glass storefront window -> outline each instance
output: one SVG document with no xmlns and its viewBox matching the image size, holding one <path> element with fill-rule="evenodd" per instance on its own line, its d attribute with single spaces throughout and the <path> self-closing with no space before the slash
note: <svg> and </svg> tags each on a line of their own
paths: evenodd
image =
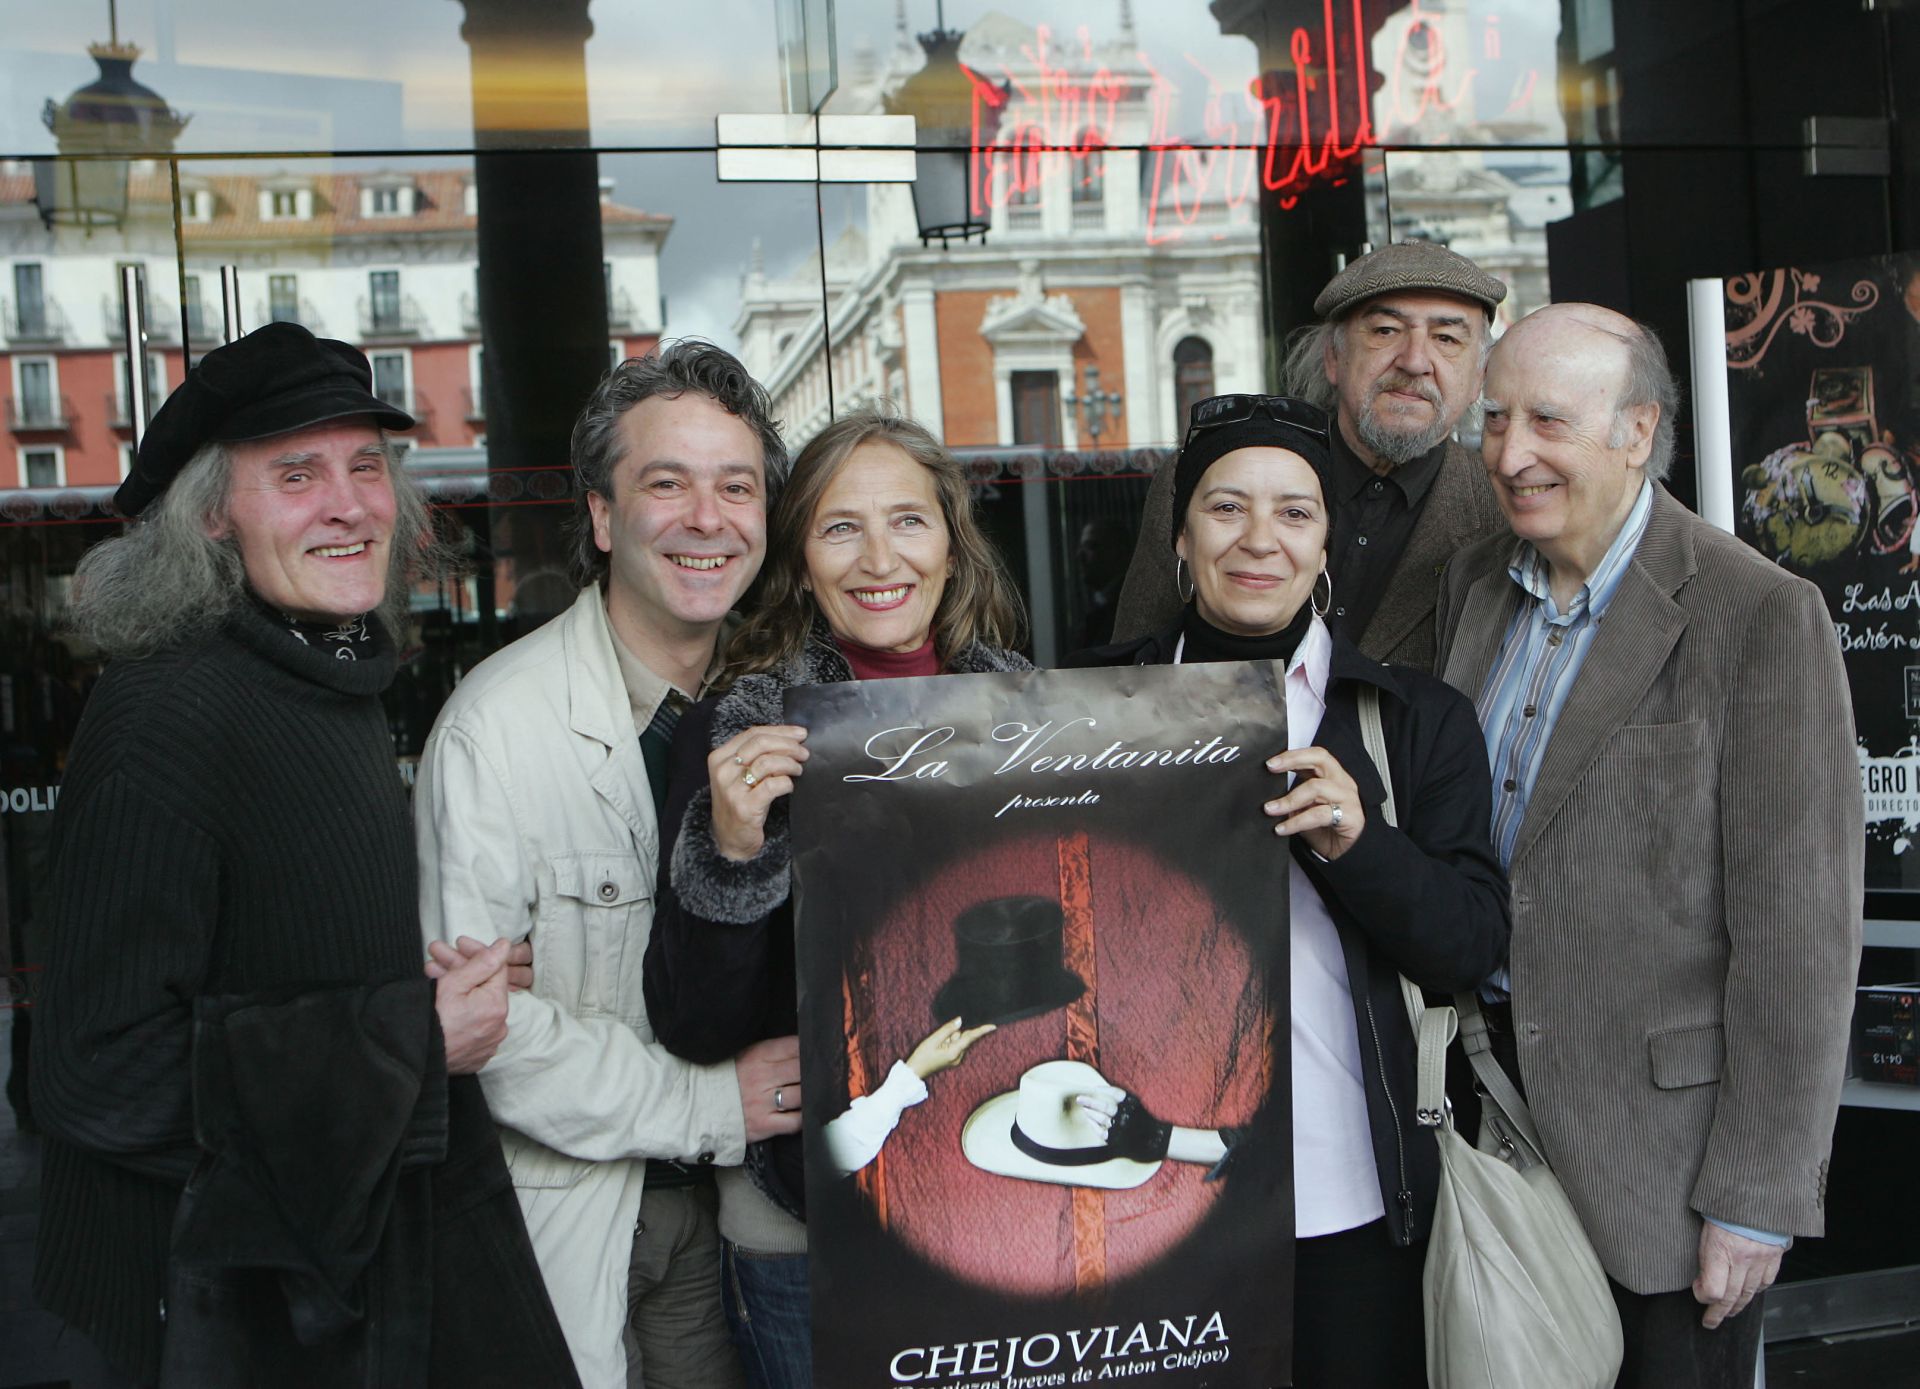
<svg viewBox="0 0 1920 1389">
<path fill-rule="evenodd" d="M 0 6 L 0 563 L 0 861 L 14 965 L 37 958 L 46 826 L 96 662 L 62 627 L 72 571 L 86 547 L 118 526 L 108 507 L 135 440 L 134 371 L 153 410 L 223 332 L 222 271 L 236 272 L 240 326 L 294 321 L 367 352 L 377 393 L 416 416 L 404 458 L 470 561 L 465 577 L 414 595 L 414 646 L 391 707 L 397 756 L 409 764 L 449 689 L 473 664 L 566 605 L 567 427 L 600 371 L 671 336 L 700 335 L 736 351 L 769 392 L 794 450 L 848 407 L 883 400 L 923 422 L 965 459 L 985 523 L 1025 596 L 1041 663 L 1107 638 L 1149 477 L 1173 455 L 1192 403 L 1214 393 L 1276 389 L 1285 338 L 1344 259 L 1391 240 L 1426 237 L 1464 253 L 1509 284 L 1504 323 L 1557 296 L 1606 300 L 1654 321 L 1681 358 L 1683 278 L 1914 240 L 1908 173 L 1808 181 L 1803 116 L 1894 117 L 1883 84 L 1906 72 L 1885 7 L 1804 24 L 1667 6 L 1659 24 L 1610 0 L 725 0 L 676 7 L 595 0 L 338 0 L 322 8 L 265 0 L 121 0 L 118 37 L 143 49 L 134 74 L 187 118 L 170 158 L 58 161 L 41 110 L 97 76 L 86 46 L 108 36 L 105 0 Z M 723 183 L 716 174 L 717 116 L 811 111 L 859 117 L 897 109 L 939 23 L 956 34 L 963 118 L 915 128 L 922 182 Z M 34 198 L 43 182 L 125 204 L 97 226 L 44 225 Z M 939 180 L 986 234 L 924 241 L 915 196 Z M 127 363 L 120 270 L 137 269 L 148 337 Z"/>
</svg>

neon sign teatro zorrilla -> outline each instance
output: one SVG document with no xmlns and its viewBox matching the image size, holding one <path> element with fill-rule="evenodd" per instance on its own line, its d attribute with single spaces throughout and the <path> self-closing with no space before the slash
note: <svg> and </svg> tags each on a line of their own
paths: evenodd
<svg viewBox="0 0 1920 1389">
<path fill-rule="evenodd" d="M 1173 136 L 1181 92 L 1177 83 L 1140 54 L 1142 72 L 1070 71 L 1054 61 L 1049 28 L 1038 27 L 1034 44 L 1020 49 L 1029 66 L 1020 73 L 1002 65 L 997 82 L 962 64 L 973 90 L 969 192 L 973 215 L 985 221 L 995 209 L 1037 199 L 1050 158 L 1069 158 L 1075 185 L 1088 186 L 1104 178 L 1105 151 L 1129 145 L 1116 133 L 1129 102 L 1145 92 L 1151 123 L 1141 154 L 1148 162 L 1146 240 L 1150 246 L 1180 239 L 1209 202 L 1237 209 L 1262 188 L 1288 208 L 1317 180 L 1337 187 L 1358 174 L 1363 151 L 1384 145 L 1472 138 L 1481 70 L 1442 25 L 1414 0 L 1382 79 L 1372 73 L 1360 0 L 1324 0 L 1319 27 L 1295 26 L 1287 41 L 1290 67 L 1238 87 L 1221 81 L 1189 54 L 1184 60 L 1206 83 L 1200 145 Z M 1526 119 L 1539 82 L 1538 69 L 1524 68 L 1513 78 L 1497 121 Z M 1499 16 L 1479 20 L 1480 59 L 1491 64 L 1501 59 Z M 1092 69 L 1092 42 L 1084 27 L 1076 35 Z"/>
</svg>

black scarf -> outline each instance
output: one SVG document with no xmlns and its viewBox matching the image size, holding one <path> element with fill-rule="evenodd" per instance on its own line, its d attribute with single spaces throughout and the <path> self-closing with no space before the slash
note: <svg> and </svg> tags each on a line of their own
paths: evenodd
<svg viewBox="0 0 1920 1389">
<path fill-rule="evenodd" d="M 1184 612 L 1181 629 L 1184 640 L 1181 657 L 1183 663 L 1261 660 L 1289 661 L 1310 626 L 1313 614 L 1309 604 L 1303 603 L 1287 626 L 1274 633 L 1255 636 L 1245 636 L 1225 632 L 1206 621 L 1199 613 L 1195 604 L 1190 601 Z"/>
<path fill-rule="evenodd" d="M 374 654 L 377 649 L 375 638 L 377 624 L 372 614 L 363 614 L 338 623 L 319 622 L 298 618 L 277 609 L 254 594 L 255 604 L 269 614 L 302 644 L 337 660 L 356 661 Z"/>
</svg>

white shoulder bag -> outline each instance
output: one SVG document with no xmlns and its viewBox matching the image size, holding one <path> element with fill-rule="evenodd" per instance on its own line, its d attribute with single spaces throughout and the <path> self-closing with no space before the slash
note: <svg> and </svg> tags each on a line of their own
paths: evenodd
<svg viewBox="0 0 1920 1389">
<path fill-rule="evenodd" d="M 1454 1008 L 1426 1008 L 1421 990 L 1402 975 L 1402 991 L 1418 1043 L 1418 1123 L 1434 1131 L 1442 1164 L 1438 1199 L 1423 1276 L 1428 1376 L 1432 1389 L 1611 1389 L 1623 1358 L 1622 1332 L 1603 1268 L 1563 1190 L 1547 1163 L 1528 1107 L 1490 1052 L 1484 1021 L 1472 992 L 1456 995 Z M 1457 1132 L 1444 1092 L 1445 1055 L 1457 1029 L 1484 1096 L 1482 1126 L 1477 1149 Z M 1359 695 L 1363 740 L 1386 789 L 1382 818 L 1397 824 L 1376 686 L 1367 685 Z"/>
</svg>

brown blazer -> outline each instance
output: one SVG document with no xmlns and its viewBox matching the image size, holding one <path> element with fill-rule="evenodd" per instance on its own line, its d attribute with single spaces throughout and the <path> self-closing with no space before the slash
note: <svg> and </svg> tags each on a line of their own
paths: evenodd
<svg viewBox="0 0 1920 1389">
<path fill-rule="evenodd" d="M 1510 863 L 1513 1006 L 1522 1079 L 1549 1154 L 1610 1275 L 1638 1293 L 1678 1291 L 1696 1276 L 1700 1215 L 1787 1234 L 1819 1235 L 1861 940 L 1864 816 L 1849 692 L 1836 635 L 1819 590 L 1695 517 L 1660 488 L 1641 542 L 1556 724 Z M 1440 674 L 1470 697 L 1479 697 L 1522 593 L 1507 574 L 1512 538 L 1480 542 L 1449 566 L 1440 605 Z"/>
<path fill-rule="evenodd" d="M 1449 559 L 1472 540 L 1506 530 L 1481 462 L 1457 441 L 1448 441 L 1443 462 L 1376 611 L 1356 645 L 1371 659 L 1433 671 L 1434 663 L 1435 608 L 1441 573 Z M 1154 477 L 1144 507 L 1141 529 L 1116 612 L 1114 643 L 1130 641 L 1165 630 L 1177 622 L 1183 605 L 1175 592 L 1171 518 L 1173 467 L 1171 459 Z M 1337 590 L 1340 575 L 1331 575 Z"/>
</svg>

